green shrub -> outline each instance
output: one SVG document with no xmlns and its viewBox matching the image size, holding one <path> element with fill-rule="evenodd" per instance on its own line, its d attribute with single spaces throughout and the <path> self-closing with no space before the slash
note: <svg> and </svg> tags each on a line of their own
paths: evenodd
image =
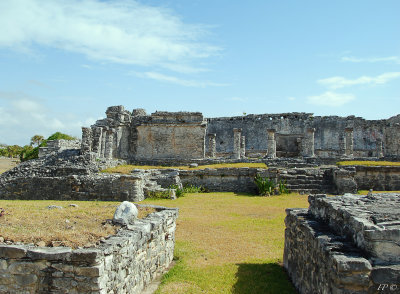
<svg viewBox="0 0 400 294">
<path fill-rule="evenodd" d="M 278 183 L 278 188 L 279 194 L 289 194 L 290 192 L 290 191 L 287 187 L 287 185 L 286 180 L 280 180 Z"/>
<path fill-rule="evenodd" d="M 183 187 L 184 194 L 185 193 L 208 193 L 209 191 L 209 190 L 202 186 L 197 186 L 190 184 L 185 184 Z"/>
<path fill-rule="evenodd" d="M 154 199 L 170 199 L 170 195 L 168 190 L 164 191 L 148 191 L 147 194 L 147 198 Z"/>
<path fill-rule="evenodd" d="M 175 184 L 173 185 L 172 185 L 168 188 L 173 189 L 175 189 L 175 194 L 177 198 L 182 197 L 183 197 L 185 193 L 184 189 L 179 187 L 179 186 Z"/>
<path fill-rule="evenodd" d="M 273 180 L 266 177 L 261 177 L 260 175 L 256 175 L 254 179 L 256 186 L 257 184 L 258 191 L 258 195 L 264 196 L 268 196 L 272 195 L 276 187 L 276 183 Z"/>
</svg>

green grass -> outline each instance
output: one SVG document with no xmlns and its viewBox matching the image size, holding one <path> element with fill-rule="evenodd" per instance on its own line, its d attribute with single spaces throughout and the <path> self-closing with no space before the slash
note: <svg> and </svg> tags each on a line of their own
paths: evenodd
<svg viewBox="0 0 400 294">
<path fill-rule="evenodd" d="M 373 194 L 386 193 L 400 193 L 400 191 L 373 191 Z M 357 194 L 362 195 L 366 195 L 370 192 L 367 190 L 359 190 L 358 192 L 357 190 Z"/>
<path fill-rule="evenodd" d="M 337 162 L 337 165 L 340 166 L 400 166 L 400 162 L 381 161 L 340 161 L 342 162 Z"/>
<path fill-rule="evenodd" d="M 155 294 L 168 293 L 234 293 L 238 294 L 253 293 L 296 293 L 281 266 L 284 246 L 284 227 L 285 207 L 308 207 L 307 197 L 293 194 L 269 197 L 262 197 L 231 193 L 205 193 L 203 194 L 189 194 L 174 201 L 166 200 L 145 200 L 144 203 L 148 203 L 172 207 L 179 207 L 179 216 L 177 224 L 175 254 L 176 264 L 163 278 L 162 283 Z"/>
<path fill-rule="evenodd" d="M 222 164 L 202 165 L 191 169 L 188 165 L 182 166 L 160 166 L 138 165 L 122 165 L 115 167 L 106 169 L 101 172 L 110 173 L 116 173 L 127 174 L 131 173 L 135 169 L 170 169 L 193 170 L 198 170 L 208 168 L 212 169 L 227 168 L 242 168 L 246 167 L 253 168 L 260 168 L 267 169 L 266 163 L 220 163 Z"/>
</svg>

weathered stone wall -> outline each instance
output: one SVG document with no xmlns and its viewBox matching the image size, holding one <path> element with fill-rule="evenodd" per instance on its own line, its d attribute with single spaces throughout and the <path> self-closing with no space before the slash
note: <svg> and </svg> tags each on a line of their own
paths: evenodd
<svg viewBox="0 0 400 294">
<path fill-rule="evenodd" d="M 205 128 L 201 126 L 170 125 L 156 126 L 151 125 L 147 126 L 142 125 L 137 127 L 138 138 L 137 145 L 137 150 L 135 156 L 137 160 L 150 158 L 157 159 L 170 158 L 185 159 L 197 159 L 204 158 L 205 154 L 204 144 Z"/>
<path fill-rule="evenodd" d="M 310 120 L 311 114 L 301 113 L 286 113 L 282 114 L 273 114 L 251 115 L 236 117 L 208 118 L 207 133 L 216 133 L 216 147 L 217 153 L 232 153 L 234 144 L 233 139 L 233 129 L 238 128 L 242 129 L 242 135 L 245 136 L 245 144 L 247 153 L 258 153 L 265 154 L 268 149 L 267 141 L 268 135 L 267 129 L 275 129 L 277 134 L 287 135 L 291 134 L 295 136 L 297 135 L 300 137 L 304 135 L 305 127 L 310 124 Z"/>
<path fill-rule="evenodd" d="M 188 184 L 203 187 L 210 191 L 221 192 L 232 192 L 257 193 L 257 188 L 254 182 L 255 175 L 272 179 L 276 182 L 282 181 L 286 184 L 287 188 L 294 192 L 307 193 L 312 193 L 324 191 L 331 192 L 335 190 L 329 171 L 324 169 L 306 168 L 291 169 L 275 168 L 264 169 L 250 168 L 223 168 L 219 169 L 189 170 L 179 170 L 179 176 L 183 185 Z"/>
<path fill-rule="evenodd" d="M 267 142 L 267 131 L 273 128 L 276 132 L 276 139 L 278 156 L 298 156 L 303 147 L 297 143 L 307 139 L 307 130 L 311 128 L 315 129 L 314 139 L 315 155 L 322 157 L 339 157 L 343 155 L 345 151 L 340 142 L 344 140 L 346 128 L 353 128 L 353 134 L 354 140 L 353 153 L 354 157 L 378 157 L 378 146 L 379 142 L 383 142 L 386 156 L 396 156 L 400 155 L 398 144 L 392 142 L 400 142 L 400 136 L 395 124 L 388 124 L 386 120 L 372 121 L 353 116 L 345 117 L 331 116 L 325 117 L 317 116 L 315 117 L 308 113 L 285 113 L 279 114 L 247 115 L 248 116 L 225 118 L 213 118 L 207 119 L 208 122 L 207 133 L 216 133 L 216 145 L 217 153 L 228 153 L 233 152 L 233 128 L 242 128 L 242 135 L 246 136 L 246 148 L 248 153 L 257 153 L 265 154 L 268 149 Z"/>
<path fill-rule="evenodd" d="M 121 230 L 115 235 L 101 242 L 98 247 L 72 250 L 71 248 L 63 247 L 45 248 L 26 245 L 0 245 L 0 293 L 125 293 L 130 294 L 139 293 L 158 275 L 169 266 L 173 258 L 175 238 L 176 219 L 179 210 L 157 207 L 157 212 L 152 213 L 145 219 L 137 220 L 135 224 Z"/>
<path fill-rule="evenodd" d="M 367 190 L 371 189 L 379 191 L 400 191 L 400 166 L 355 166 L 355 172 L 354 179 L 357 184 L 358 190 Z"/>
<path fill-rule="evenodd" d="M 345 156 L 349 158 L 366 157 L 375 157 L 400 158 L 400 125 L 397 117 L 384 120 L 366 120 L 362 118 L 352 116 L 344 117 L 332 116 L 324 117 L 318 116 L 314 117 L 311 113 L 291 113 L 250 115 L 233 117 L 210 118 L 203 120 L 202 114 L 197 112 L 156 112 L 148 116 L 144 110 L 138 109 L 130 113 L 121 106 L 113 106 L 106 109 L 107 118 L 98 121 L 90 129 L 84 128 L 82 138 L 82 151 L 87 150 L 93 151 L 100 157 L 106 157 L 110 156 L 123 159 L 159 159 L 163 158 L 190 159 L 204 158 L 205 154 L 211 157 L 240 158 L 247 156 L 254 158 L 261 158 L 267 155 L 271 158 L 278 157 L 312 157 L 337 158 Z M 274 131 L 273 142 L 268 141 L 269 129 Z M 206 134 L 211 135 L 212 139 L 205 140 Z M 237 131 L 235 140 L 234 130 L 240 130 L 240 136 Z"/>
<path fill-rule="evenodd" d="M 146 182 L 145 175 L 132 175 L 98 174 L 96 175 L 84 175 L 54 176 L 50 177 L 34 176 L 9 179 L 6 184 L 1 185 L 0 194 L 0 199 L 43 200 L 90 200 L 113 201 L 140 201 L 145 198 L 143 190 Z"/>
<path fill-rule="evenodd" d="M 292 281 L 301 294 L 316 293 L 400 293 L 400 209 L 400 194 L 378 194 L 369 196 L 349 195 L 345 196 L 329 197 L 325 195 L 309 195 L 310 209 L 287 209 L 285 237 L 284 264 Z"/>
</svg>

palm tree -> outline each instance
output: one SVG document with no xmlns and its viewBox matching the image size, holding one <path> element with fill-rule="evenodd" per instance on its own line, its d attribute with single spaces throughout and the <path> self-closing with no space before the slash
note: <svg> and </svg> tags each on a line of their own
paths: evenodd
<svg viewBox="0 0 400 294">
<path fill-rule="evenodd" d="M 38 147 L 40 144 L 44 139 L 45 138 L 41 135 L 34 135 L 31 139 L 31 145 L 37 144 Z"/>
</svg>

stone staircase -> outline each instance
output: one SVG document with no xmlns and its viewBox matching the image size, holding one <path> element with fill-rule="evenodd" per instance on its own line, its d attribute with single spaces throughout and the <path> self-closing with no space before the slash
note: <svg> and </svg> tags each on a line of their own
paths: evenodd
<svg viewBox="0 0 400 294">
<path fill-rule="evenodd" d="M 278 180 L 282 180 L 286 182 L 287 188 L 292 192 L 297 192 L 301 194 L 308 194 L 331 193 L 334 191 L 334 185 L 330 174 L 328 169 L 304 168 L 295 168 L 293 169 L 288 169 L 278 175 Z"/>
</svg>

